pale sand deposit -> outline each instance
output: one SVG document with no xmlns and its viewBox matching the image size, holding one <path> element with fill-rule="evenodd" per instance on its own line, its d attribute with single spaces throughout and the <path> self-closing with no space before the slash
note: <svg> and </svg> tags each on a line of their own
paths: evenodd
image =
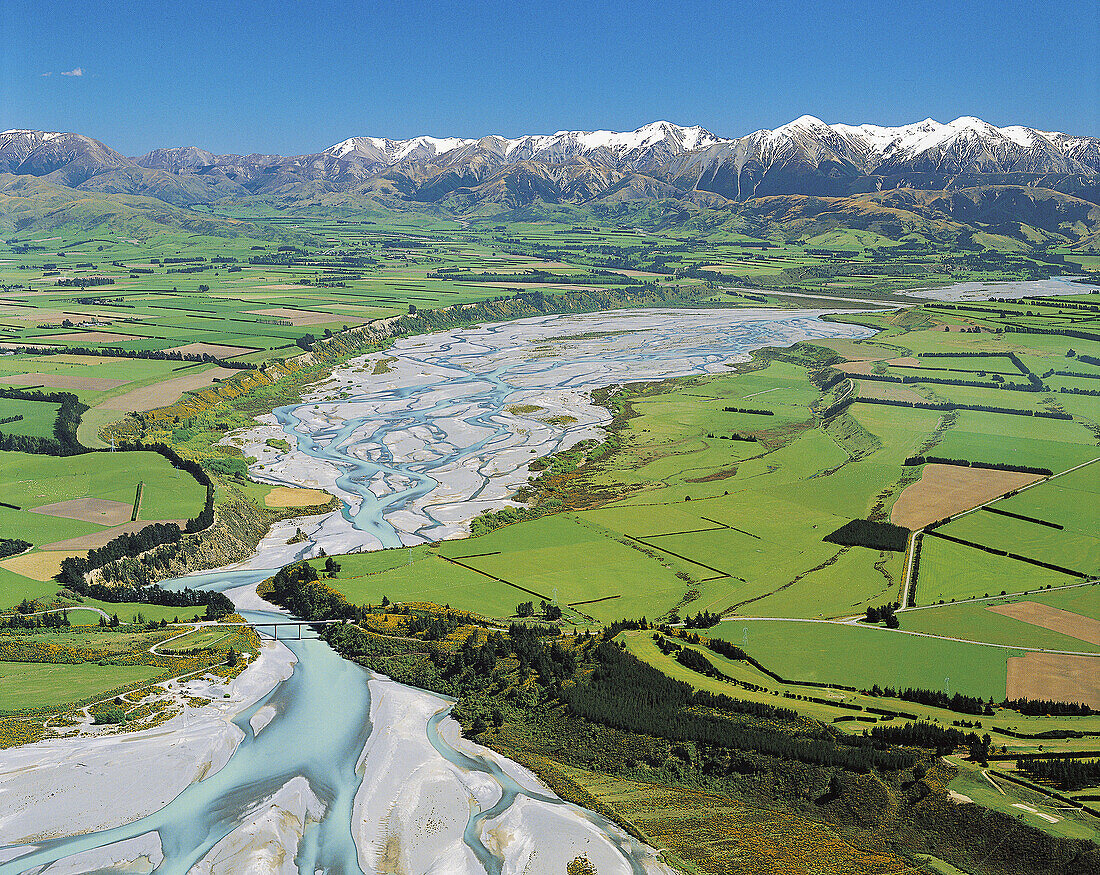
<svg viewBox="0 0 1100 875">
<path fill-rule="evenodd" d="M 362 871 L 474 873 L 485 870 L 463 837 L 472 812 L 488 810 L 502 798 L 502 783 L 489 772 L 462 767 L 441 755 L 425 733 L 425 724 L 450 703 L 439 697 L 400 685 L 380 675 L 370 680 L 372 724 L 387 730 L 372 733 L 357 769 L 366 777 L 354 801 L 353 826 Z M 586 855 L 601 875 L 630 875 L 632 868 L 623 851 L 634 856 L 647 874 L 673 875 L 656 855 L 616 827 L 575 806 L 562 802 L 529 771 L 488 749 L 462 738 L 458 724 L 449 718 L 440 725 L 441 740 L 461 757 L 500 769 L 525 792 L 499 816 L 482 822 L 477 833 L 489 852 L 504 858 L 503 872 L 562 872 L 577 856 Z"/>
<path fill-rule="evenodd" d="M 38 839 L 96 831 L 131 822 L 166 805 L 189 784 L 223 768 L 244 735 L 231 721 L 291 675 L 294 657 L 286 647 L 268 643 L 257 660 L 228 685 L 229 698 L 211 696 L 211 703 L 199 708 L 185 707 L 179 715 L 152 729 L 118 734 L 100 734 L 48 740 L 6 750 L 0 760 L 0 844 L 26 843 Z M 192 682 L 188 693 L 201 693 L 202 683 Z"/>
<path fill-rule="evenodd" d="M 293 777 L 274 794 L 258 803 L 248 810 L 240 825 L 214 846 L 190 871 L 194 875 L 235 875 L 239 873 L 264 873 L 268 875 L 298 875 L 299 871 L 294 861 L 299 843 L 307 827 L 320 821 L 324 814 L 324 805 L 315 795 L 304 777 Z"/>
<path fill-rule="evenodd" d="M 44 869 L 41 875 L 82 875 L 86 873 L 99 872 L 152 873 L 163 861 L 162 845 L 157 832 L 149 832 L 144 835 L 88 851 L 75 854 L 57 861 Z"/>
</svg>

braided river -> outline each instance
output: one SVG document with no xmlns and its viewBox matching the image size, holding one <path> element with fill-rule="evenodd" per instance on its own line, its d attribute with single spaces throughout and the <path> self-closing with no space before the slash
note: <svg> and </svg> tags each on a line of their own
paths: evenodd
<svg viewBox="0 0 1100 875">
<path fill-rule="evenodd" d="M 558 798 L 526 769 L 462 737 L 445 698 L 401 685 L 342 659 L 319 639 L 266 642 L 259 657 L 232 683 L 201 680 L 174 682 L 177 693 L 210 701 L 151 729 L 115 735 L 85 726 L 76 735 L 0 751 L 0 873 L 150 872 L 455 873 L 564 873 L 570 860 L 586 855 L 600 873 L 671 873 L 658 854 L 605 819 Z M 821 320 L 817 310 L 654 310 L 544 317 L 408 338 L 339 368 L 297 404 L 280 408 L 231 440 L 256 459 L 250 474 L 264 483 L 322 488 L 340 498 L 339 511 L 277 524 L 246 563 L 165 583 L 225 590 L 250 622 L 286 618 L 254 593 L 257 584 L 286 562 L 318 554 L 380 549 L 463 536 L 475 515 L 510 504 L 508 497 L 528 481 L 530 462 L 600 435 L 611 414 L 591 401 L 593 389 L 692 374 L 723 373 L 754 349 L 828 337 L 863 338 L 874 332 L 861 326 Z M 289 451 L 267 444 L 270 438 L 289 443 Z"/>
</svg>

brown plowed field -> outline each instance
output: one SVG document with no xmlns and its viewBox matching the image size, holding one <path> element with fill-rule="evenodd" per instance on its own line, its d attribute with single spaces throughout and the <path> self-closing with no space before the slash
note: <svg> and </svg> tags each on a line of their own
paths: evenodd
<svg viewBox="0 0 1100 875">
<path fill-rule="evenodd" d="M 304 326 L 337 322 L 341 319 L 341 315 L 327 312 L 298 310 L 287 308 L 272 308 L 268 309 L 249 310 L 247 313 L 288 320 L 295 326 Z"/>
<path fill-rule="evenodd" d="M 987 610 L 1066 635 L 1095 645 L 1100 646 L 1100 620 L 1032 601 L 1024 601 L 1008 604 L 988 606 Z M 1100 663 L 1096 663 L 1096 670 L 1100 673 Z"/>
<path fill-rule="evenodd" d="M 1016 472 L 990 470 L 932 463 L 924 466 L 921 479 L 905 488 L 898 497 L 891 511 L 891 522 L 916 531 L 935 521 L 971 509 L 1042 478 L 1038 475 Z"/>
<path fill-rule="evenodd" d="M 867 380 L 859 381 L 857 377 L 858 387 L 858 397 L 867 398 L 879 398 L 891 400 L 921 403 L 927 403 L 928 399 L 913 390 L 905 385 Z"/>
<path fill-rule="evenodd" d="M 1083 703 L 1093 708 L 1100 708 L 1100 657 L 1058 655 L 1046 653 L 1029 653 L 1024 656 L 1010 657 L 1007 661 L 1007 698 L 1024 698 Z"/>
<path fill-rule="evenodd" d="M 127 521 L 123 524 L 85 535 L 43 545 L 41 549 L 55 551 L 64 551 L 68 554 L 85 551 L 102 547 L 115 538 L 123 534 L 131 534 L 139 531 L 147 526 L 157 523 L 174 523 L 182 529 L 188 521 L 176 519 L 177 520 L 141 520 L 134 522 Z"/>
<path fill-rule="evenodd" d="M 76 520 L 107 526 L 115 526 L 129 521 L 132 514 L 133 504 L 94 498 L 81 498 L 52 503 L 34 508 L 30 512 L 55 517 Z"/>
<path fill-rule="evenodd" d="M 171 348 L 165 352 L 178 352 L 182 354 L 189 354 L 198 355 L 209 354 L 222 359 L 230 358 L 254 351 L 254 348 L 197 342 L 187 344 Z"/>
<path fill-rule="evenodd" d="M 235 370 L 215 367 L 209 370 L 170 379 L 152 385 L 139 388 L 107 400 L 97 405 L 96 409 L 115 411 L 146 411 L 173 404 L 184 392 L 209 386 L 215 378 L 223 379 L 239 372 Z"/>
</svg>

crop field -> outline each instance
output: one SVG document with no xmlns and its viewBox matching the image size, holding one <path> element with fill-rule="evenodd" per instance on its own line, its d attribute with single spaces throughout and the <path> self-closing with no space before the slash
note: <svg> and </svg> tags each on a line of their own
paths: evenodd
<svg viewBox="0 0 1100 875">
<path fill-rule="evenodd" d="M 46 402 L 4 398 L 0 398 L 0 434 L 14 434 L 47 437 L 52 436 L 54 423 L 57 417 L 59 405 Z"/>
<path fill-rule="evenodd" d="M 934 531 L 965 540 L 1019 554 L 1025 557 L 1053 562 L 1088 576 L 1096 576 L 1100 571 L 1100 540 L 1095 531 L 1090 534 L 1071 530 L 1059 529 L 1028 519 L 1020 519 L 992 512 L 999 506 L 995 503 L 988 507 L 953 520 Z"/>
<path fill-rule="evenodd" d="M 732 642 L 785 679 L 831 683 L 868 688 L 877 683 L 881 686 L 910 686 L 990 698 L 999 701 L 1005 697 L 1006 659 L 1021 652 L 995 647 L 939 640 L 874 628 L 846 624 L 756 620 L 734 621 L 721 623 L 709 634 Z"/>
<path fill-rule="evenodd" d="M 0 452 L 0 538 L 19 538 L 35 545 L 35 552 L 0 560 L 0 603 L 16 604 L 25 596 L 14 597 L 24 590 L 38 598 L 45 595 L 40 584 L 56 573 L 63 556 L 81 554 L 126 531 L 135 531 L 154 521 L 178 521 L 181 525 L 202 510 L 206 489 L 189 474 L 172 467 L 166 459 L 153 452 L 112 453 L 102 452 L 65 457 Z M 144 482 L 142 502 L 137 522 L 131 522 L 137 483 Z"/>
<path fill-rule="evenodd" d="M 1073 421 L 1059 421 L 964 410 L 959 413 L 959 421 L 936 449 L 937 455 L 991 463 L 1006 463 L 1048 468 L 1054 471 L 1064 470 L 1097 457 L 1095 440 L 1085 426 Z"/>
<path fill-rule="evenodd" d="M 906 610 L 899 617 L 905 630 L 1014 646 L 1073 651 L 1100 652 L 1100 645 L 1053 629 L 1030 623 L 1000 611 L 1005 607 L 1015 605 L 1022 601 L 1046 605 L 1079 614 L 1092 608 L 1093 613 L 1100 613 L 1100 591 L 1090 585 L 1060 590 L 1043 591 L 1025 596 L 1016 596 Z"/>
<path fill-rule="evenodd" d="M 925 535 L 917 584 L 917 604 L 925 604 L 956 599 L 1058 587 L 1100 575 L 1100 544 L 1097 508 L 1100 486 L 1097 476 L 1099 463 L 1093 463 L 1034 485 L 989 505 L 984 509 L 961 516 Z M 994 554 L 973 545 L 1014 554 L 1010 556 Z M 970 543 L 962 544 L 944 538 L 953 538 Z M 1058 566 L 1052 569 L 1035 563 Z"/>
<path fill-rule="evenodd" d="M 96 663 L 65 664 L 11 662 L 0 662 L 0 711 L 6 711 L 54 707 L 64 703 L 87 698 L 99 692 L 106 692 L 131 683 L 149 680 L 163 673 L 161 668 L 143 665 L 100 665 Z"/>
<path fill-rule="evenodd" d="M 955 600 L 998 595 L 1001 591 L 1018 593 L 1081 582 L 1079 578 L 1003 556 L 989 554 L 967 545 L 963 545 L 925 535 L 921 549 L 920 568 L 916 586 L 916 604 L 924 605 Z"/>
<path fill-rule="evenodd" d="M 1094 534 L 1100 530 L 1100 462 L 1059 476 L 996 503 L 994 507 L 1006 511 L 1059 524 L 1068 532 L 1083 534 Z"/>
<path fill-rule="evenodd" d="M 871 684 L 862 691 L 850 688 L 863 685 L 853 680 L 832 682 L 809 678 L 777 680 L 746 661 L 728 659 L 701 645 L 691 645 L 679 637 L 665 640 L 700 653 L 721 676 L 709 676 L 688 668 L 671 655 L 657 647 L 652 632 L 621 632 L 619 638 L 633 655 L 670 677 L 688 684 L 696 689 L 741 700 L 794 710 L 801 716 L 828 724 L 842 732 L 858 735 L 877 724 L 896 725 L 896 720 L 921 720 L 947 726 L 956 725 L 963 715 L 959 712 L 893 696 L 871 694 Z M 1025 716 L 1015 710 L 999 707 L 1000 697 L 994 696 L 993 715 L 977 715 L 994 736 L 998 745 L 1014 751 L 1033 752 L 1038 750 L 1036 741 L 1021 736 L 1034 735 L 1052 729 L 1074 729 L 1084 732 L 1100 731 L 1100 718 L 1093 716 L 1061 719 L 1041 716 Z M 1065 742 L 1067 750 L 1089 750 L 1088 737 Z M 940 678 L 940 690 L 955 693 L 951 674 Z M 722 623 L 719 627 L 703 632 L 707 637 L 724 638 L 722 628 L 732 624 Z M 1024 651 L 1005 651 L 1008 668 Z M 894 682 L 894 689 L 904 688 L 905 684 Z M 736 628 L 750 625 L 761 621 L 750 621 Z"/>
</svg>

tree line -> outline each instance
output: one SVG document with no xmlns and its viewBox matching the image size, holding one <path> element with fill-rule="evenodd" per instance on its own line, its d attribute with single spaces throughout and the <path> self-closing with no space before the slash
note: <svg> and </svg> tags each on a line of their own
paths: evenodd
<svg viewBox="0 0 1100 875">
<path fill-rule="evenodd" d="M 874 696 L 890 697 L 954 711 L 958 713 L 982 716 L 992 716 L 994 712 L 992 707 L 980 698 L 956 693 L 950 696 L 945 692 L 911 687 L 894 689 L 890 687 L 880 688 L 876 683 L 869 693 Z"/>
<path fill-rule="evenodd" d="M 1052 785 L 1064 790 L 1073 791 L 1100 784 L 1100 760 L 1065 757 L 1035 758 L 1021 758 L 1016 761 L 1017 770 L 1040 782 Z"/>
<path fill-rule="evenodd" d="M 0 628 L 15 630 L 57 629 L 67 628 L 71 626 L 67 611 L 55 611 L 47 613 L 31 614 L 34 606 L 25 599 L 17 608 L 16 613 L 8 617 L 0 618 Z"/>
<path fill-rule="evenodd" d="M 976 732 L 967 732 L 951 727 L 942 727 L 936 724 L 923 721 L 919 721 L 895 726 L 877 726 L 870 729 L 869 733 L 871 738 L 890 744 L 921 747 L 937 750 L 940 755 L 949 753 L 961 746 L 970 746 L 982 743 Z"/>
<path fill-rule="evenodd" d="M 972 461 L 964 459 L 921 455 L 907 457 L 902 464 L 906 466 L 917 466 L 932 463 L 974 468 L 1028 473 L 1046 476 L 1052 475 L 1051 469 L 1040 467 L 998 462 L 988 462 Z"/>
<path fill-rule="evenodd" d="M 222 360 L 208 353 L 198 354 L 174 352 L 159 350 L 128 350 L 115 347 L 92 347 L 68 345 L 64 347 L 45 347 L 23 346 L 14 347 L 10 350 L 16 354 L 39 355 L 49 355 L 68 354 L 101 357 L 130 358 L 148 360 L 158 360 L 215 364 L 228 369 L 256 369 L 258 365 L 248 362 Z"/>
<path fill-rule="evenodd" d="M 761 415 L 774 416 L 774 411 L 760 408 L 744 408 L 728 406 L 723 408 L 724 412 L 751 414 Z"/>
<path fill-rule="evenodd" d="M 77 439 L 77 431 L 82 413 L 88 409 L 74 394 L 66 392 L 49 392 L 12 388 L 0 388 L 0 398 L 58 404 L 58 411 L 54 422 L 52 438 L 32 435 L 0 434 L 0 450 L 59 456 L 68 456 L 86 452 Z"/>
<path fill-rule="evenodd" d="M 21 539 L 16 539 L 0 538 L 0 558 L 16 555 L 24 552 L 33 546 L 31 543 Z"/>
<path fill-rule="evenodd" d="M 1003 702 L 1003 707 L 1018 711 L 1022 714 L 1030 716 L 1089 716 L 1098 712 L 1086 704 L 1061 701 L 1023 698 L 1007 699 Z"/>
</svg>

